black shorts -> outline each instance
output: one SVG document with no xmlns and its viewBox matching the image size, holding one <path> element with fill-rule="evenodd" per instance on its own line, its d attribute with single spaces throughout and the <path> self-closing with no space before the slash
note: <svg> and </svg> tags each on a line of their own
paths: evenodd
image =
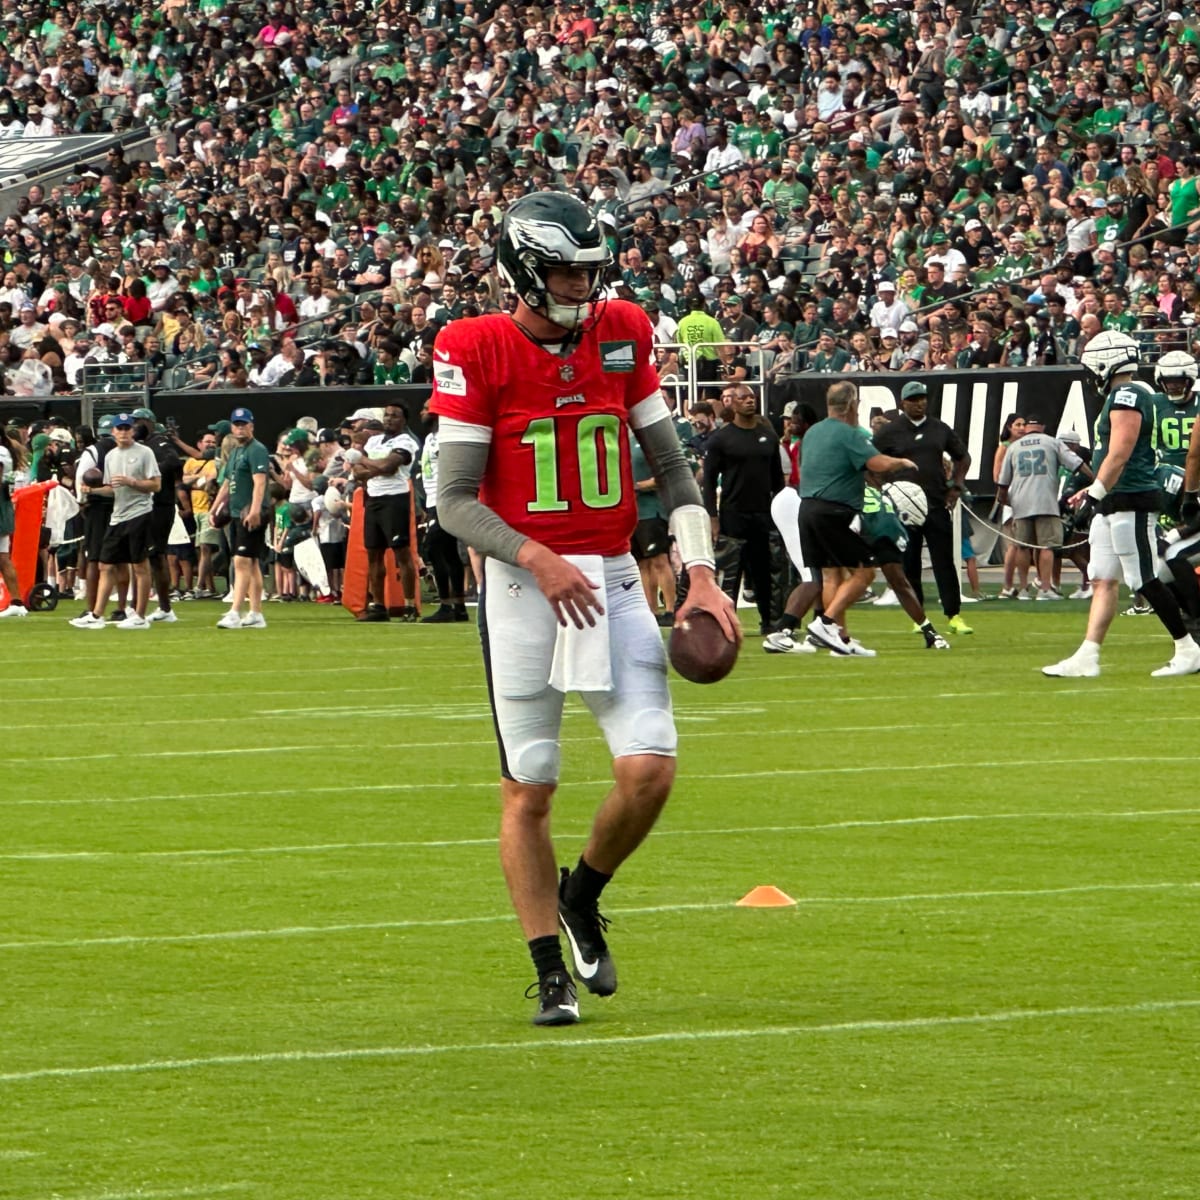
<svg viewBox="0 0 1200 1200">
<path fill-rule="evenodd" d="M 320 550 L 327 572 L 344 569 L 346 560 L 346 544 L 344 540 L 330 543 L 320 543 Z"/>
<path fill-rule="evenodd" d="M 173 504 L 169 506 L 155 506 L 151 511 L 150 518 L 151 538 L 150 557 L 166 555 L 171 530 L 174 524 L 175 508 Z"/>
<path fill-rule="evenodd" d="M 151 513 L 146 513 L 125 521 L 109 525 L 100 552 L 99 561 L 104 564 L 136 564 L 147 560 L 150 554 L 151 534 Z"/>
<path fill-rule="evenodd" d="M 855 568 L 875 564 L 873 547 L 849 527 L 858 513 L 850 507 L 814 498 L 803 498 L 800 506 L 799 527 L 801 550 L 806 566 L 812 570 L 830 567 Z"/>
<path fill-rule="evenodd" d="M 230 538 L 230 552 L 232 557 L 241 557 L 259 560 L 266 545 L 266 521 L 261 521 L 256 529 L 247 529 L 239 518 L 234 518 L 227 528 Z"/>
<path fill-rule="evenodd" d="M 364 510 L 363 543 L 367 550 L 407 549 L 410 542 L 409 516 L 410 510 L 410 493 L 367 497 Z"/>
<path fill-rule="evenodd" d="M 871 545 L 874 564 L 880 566 L 887 564 L 903 564 L 903 554 L 893 541 L 887 538 L 877 538 Z"/>
<path fill-rule="evenodd" d="M 669 531 L 667 521 L 660 517 L 652 517 L 639 520 L 632 540 L 631 551 L 636 561 L 642 561 L 667 554 L 669 545 Z"/>
<path fill-rule="evenodd" d="M 83 507 L 84 527 L 83 535 L 85 554 L 88 562 L 100 562 L 105 535 L 108 529 L 113 509 L 113 501 L 92 499 Z"/>
</svg>

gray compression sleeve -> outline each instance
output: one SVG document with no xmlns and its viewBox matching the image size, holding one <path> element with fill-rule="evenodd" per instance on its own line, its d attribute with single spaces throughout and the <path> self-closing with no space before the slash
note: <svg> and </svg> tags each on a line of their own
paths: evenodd
<svg viewBox="0 0 1200 1200">
<path fill-rule="evenodd" d="M 497 514 L 479 501 L 478 492 L 490 452 L 489 445 L 456 441 L 442 441 L 439 446 L 437 510 L 438 523 L 450 533 L 483 554 L 515 565 L 517 553 L 528 537 L 509 527 Z"/>
<path fill-rule="evenodd" d="M 703 498 L 691 469 L 686 460 L 672 421 L 664 418 L 634 431 L 653 468 L 660 491 L 660 507 L 668 514 L 683 505 L 703 505 Z"/>
</svg>

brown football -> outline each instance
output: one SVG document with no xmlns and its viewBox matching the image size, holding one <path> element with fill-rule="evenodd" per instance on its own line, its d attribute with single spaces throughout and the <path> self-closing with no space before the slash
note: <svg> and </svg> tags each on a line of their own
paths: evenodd
<svg viewBox="0 0 1200 1200">
<path fill-rule="evenodd" d="M 226 527 L 230 522 L 231 518 L 228 502 L 223 500 L 213 505 L 209 513 L 209 525 L 216 530 Z"/>
<path fill-rule="evenodd" d="M 671 664 L 679 675 L 691 682 L 705 684 L 719 681 L 729 674 L 738 658 L 738 645 L 727 639 L 717 619 L 707 611 L 695 611 L 673 628 L 668 643 L 668 654 Z"/>
</svg>

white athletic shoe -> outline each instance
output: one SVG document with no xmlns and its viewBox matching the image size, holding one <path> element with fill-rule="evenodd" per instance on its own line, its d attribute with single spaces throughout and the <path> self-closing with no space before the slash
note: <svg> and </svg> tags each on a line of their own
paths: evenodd
<svg viewBox="0 0 1200 1200">
<path fill-rule="evenodd" d="M 873 605 L 877 607 L 898 607 L 900 603 L 893 589 L 889 587 L 877 598 L 873 601 Z"/>
<path fill-rule="evenodd" d="M 242 620 L 240 616 L 236 610 L 231 610 L 216 622 L 216 627 L 224 629 L 239 629 L 243 627 Z"/>
<path fill-rule="evenodd" d="M 1093 590 L 1090 583 L 1085 586 L 1078 587 L 1070 598 L 1078 600 L 1090 600 L 1093 594 Z"/>
<path fill-rule="evenodd" d="M 159 608 L 149 615 L 149 621 L 167 623 L 177 623 L 179 619 L 177 615 L 173 610 L 167 611 Z"/>
<path fill-rule="evenodd" d="M 9 604 L 6 608 L 0 611 L 0 619 L 10 619 L 28 617 L 28 610 L 22 605 L 14 602 Z"/>
<path fill-rule="evenodd" d="M 1101 673 L 1098 657 L 1086 657 L 1077 653 L 1060 662 L 1043 668 L 1042 673 L 1047 676 L 1069 678 L 1091 678 L 1098 677 Z"/>
<path fill-rule="evenodd" d="M 813 654 L 817 652 L 816 647 L 808 642 L 795 640 L 789 631 L 776 631 L 767 635 L 762 644 L 763 648 L 767 653 L 778 654 Z"/>
<path fill-rule="evenodd" d="M 255 613 L 249 611 L 241 620 L 240 627 L 244 629 L 249 628 L 267 628 L 267 623 L 265 618 L 261 612 Z"/>
<path fill-rule="evenodd" d="M 135 630 L 148 629 L 152 626 L 149 620 L 130 611 L 124 620 L 115 623 L 115 628 L 120 629 L 130 629 Z"/>
<path fill-rule="evenodd" d="M 1061 593 L 1053 589 L 1045 589 L 1038 592 L 1037 599 L 1039 602 L 1046 601 L 1060 601 L 1066 599 Z"/>
<path fill-rule="evenodd" d="M 84 629 L 102 629 L 106 627 L 107 623 L 103 617 L 96 617 L 94 613 L 90 612 L 86 612 L 78 617 L 70 619 L 68 623 L 74 627 Z"/>
<path fill-rule="evenodd" d="M 875 657 L 877 652 L 864 646 L 854 638 L 851 638 L 845 643 L 846 649 L 843 653 L 850 656 L 867 657 Z"/>
<path fill-rule="evenodd" d="M 1200 672 L 1200 647 L 1193 647 L 1189 649 L 1178 649 L 1170 661 L 1164 666 L 1151 672 L 1152 677 L 1160 677 L 1188 675 Z"/>
<path fill-rule="evenodd" d="M 847 653 L 845 644 L 843 640 L 838 626 L 831 622 L 826 622 L 823 618 L 817 617 L 808 624 L 807 629 L 810 636 L 819 644 L 840 654 Z"/>
</svg>

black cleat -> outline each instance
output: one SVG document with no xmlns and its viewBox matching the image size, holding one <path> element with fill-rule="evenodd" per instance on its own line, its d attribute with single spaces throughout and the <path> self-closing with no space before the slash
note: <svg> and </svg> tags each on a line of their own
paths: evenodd
<svg viewBox="0 0 1200 1200">
<path fill-rule="evenodd" d="M 465 604 L 455 604 L 453 608 L 454 618 L 456 622 L 470 622 L 470 616 Z"/>
<path fill-rule="evenodd" d="M 356 618 L 361 622 L 387 622 L 390 618 L 388 610 L 383 604 L 370 603 L 367 607 L 365 611 Z"/>
<path fill-rule="evenodd" d="M 544 977 L 528 988 L 525 994 L 527 998 L 537 998 L 539 1002 L 538 1011 L 532 1019 L 533 1024 L 543 1026 L 556 1026 L 578 1023 L 580 1019 L 575 986 L 567 974 L 557 971 Z"/>
<path fill-rule="evenodd" d="M 438 607 L 434 612 L 425 617 L 421 618 L 421 623 L 452 623 L 456 620 L 452 607 L 444 604 Z"/>
<path fill-rule="evenodd" d="M 612 995 L 617 989 L 616 971 L 603 934 L 609 923 L 594 904 L 587 910 L 569 907 L 564 899 L 570 872 L 565 866 L 561 871 L 559 894 L 559 923 L 565 933 L 572 952 L 575 976 L 593 994 L 603 996 Z"/>
<path fill-rule="evenodd" d="M 411 623 L 419 621 L 419 615 L 415 606 L 409 605 L 401 607 L 397 618 L 402 622 Z"/>
</svg>

